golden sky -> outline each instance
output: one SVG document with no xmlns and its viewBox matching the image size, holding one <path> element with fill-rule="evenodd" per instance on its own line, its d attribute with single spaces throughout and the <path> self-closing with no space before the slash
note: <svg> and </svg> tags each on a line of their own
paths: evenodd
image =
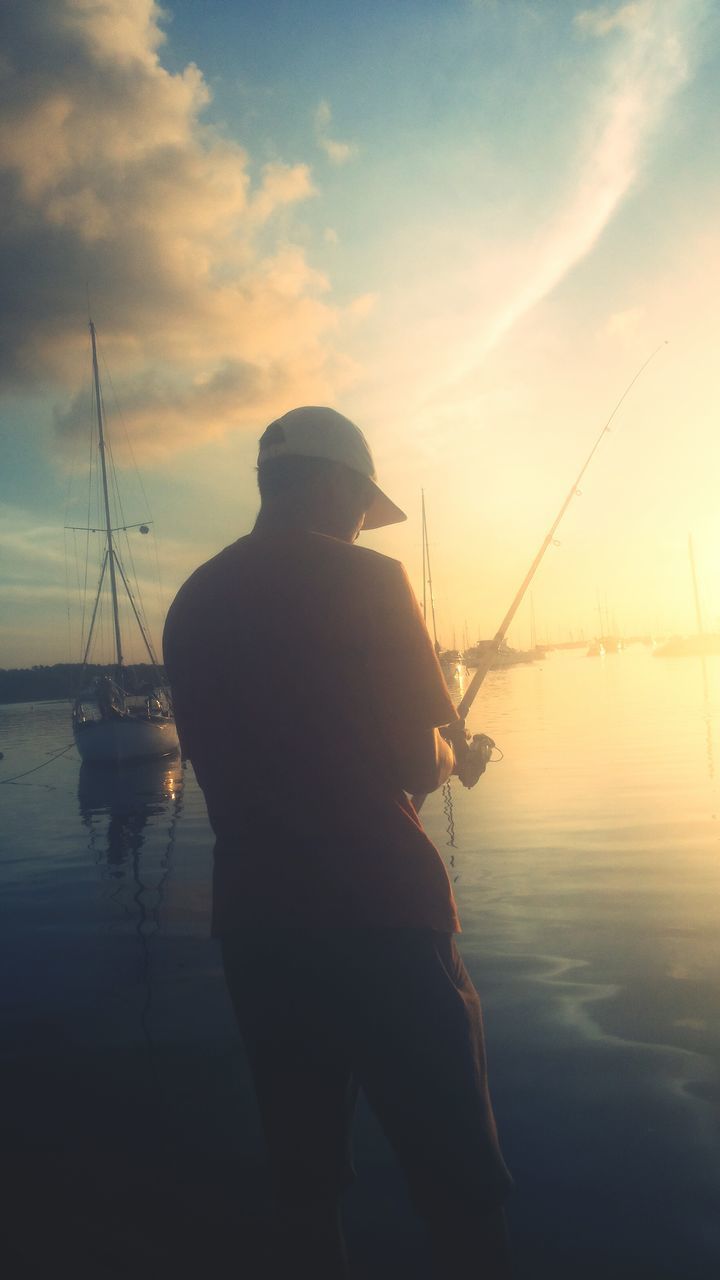
<svg viewBox="0 0 720 1280">
<path fill-rule="evenodd" d="M 707 624 L 720 628 L 720 549 L 717 336 L 719 186 L 712 121 L 718 116 L 720 14 L 707 0 L 642 0 L 624 4 L 457 2 L 302 6 L 302 17 L 276 0 L 263 6 L 177 0 L 162 12 L 149 0 L 39 0 L 11 9 L 0 70 L 0 169 L 6 213 L 0 235 L 5 280 L 0 367 L 5 464 L 0 501 L 4 553 L 0 666 L 70 660 L 77 651 L 75 545 L 66 564 L 63 525 L 80 521 L 82 482 L 67 476 L 83 468 L 89 425 L 88 297 L 99 332 L 109 421 L 119 463 L 136 456 L 159 539 L 159 559 L 138 564 L 149 585 L 160 570 L 167 598 L 197 563 L 250 527 L 256 506 L 253 471 L 258 437 L 269 419 L 300 403 L 331 403 L 359 422 L 373 446 L 381 482 L 409 514 L 408 525 L 372 535 L 370 544 L 403 560 L 420 591 L 420 489 L 425 488 L 441 640 L 493 633 L 583 459 L 623 391 L 654 348 L 667 341 L 624 402 L 532 588 L 538 630 L 552 638 L 600 630 L 600 610 L 625 633 L 687 631 L 695 626 L 686 541 L 693 534 Z M 530 641 L 527 605 L 509 636 L 519 646 Z M 129 521 L 149 514 L 130 477 Z M 156 628 L 162 607 L 147 601 Z"/>
</svg>

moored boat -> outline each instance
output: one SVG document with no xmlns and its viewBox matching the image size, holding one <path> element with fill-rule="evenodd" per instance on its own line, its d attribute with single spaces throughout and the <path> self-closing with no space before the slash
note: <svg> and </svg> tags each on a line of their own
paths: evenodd
<svg viewBox="0 0 720 1280">
<path fill-rule="evenodd" d="M 501 642 L 499 646 L 495 646 L 493 641 L 479 643 L 467 649 L 465 653 L 465 661 L 468 667 L 477 667 L 486 661 L 487 652 L 491 646 L 495 649 L 488 669 L 493 670 L 519 664 L 532 663 L 537 655 L 532 651 L 515 649 Z"/>
<path fill-rule="evenodd" d="M 654 656 L 664 657 L 669 656 L 705 656 L 720 655 L 720 634 L 704 633 L 687 636 L 674 636 L 654 649 Z"/>
<path fill-rule="evenodd" d="M 106 538 L 98 585 L 83 654 L 83 673 L 88 663 L 107 580 L 111 602 L 114 661 L 106 674 L 96 678 L 88 687 L 83 687 L 74 700 L 72 720 L 75 743 L 84 762 L 100 764 L 120 764 L 130 761 L 171 756 L 180 749 L 173 713 L 171 694 L 165 683 L 140 604 L 138 591 L 132 592 L 126 572 L 118 552 L 116 534 L 134 527 L 148 533 L 148 522 L 137 525 L 112 525 L 106 454 L 106 435 L 98 366 L 96 332 L 91 320 L 90 325 L 97 430 L 104 517 L 104 525 L 85 532 L 101 532 Z M 120 584 L 124 588 L 150 664 L 151 677 L 140 683 L 134 668 L 125 666 L 118 599 Z"/>
<path fill-rule="evenodd" d="M 145 694 L 128 696 L 107 677 L 101 677 L 94 685 L 76 698 L 73 710 L 73 730 L 76 744 L 83 761 L 87 763 L 119 764 L 142 759 L 168 756 L 177 752 L 179 744 L 170 700 L 163 686 L 152 686 Z M 112 694 L 106 687 L 112 685 Z"/>
</svg>

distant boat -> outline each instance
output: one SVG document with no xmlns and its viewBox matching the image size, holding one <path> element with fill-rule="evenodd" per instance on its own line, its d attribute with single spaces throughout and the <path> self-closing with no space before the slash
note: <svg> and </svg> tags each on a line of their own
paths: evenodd
<svg viewBox="0 0 720 1280">
<path fill-rule="evenodd" d="M 615 636 L 608 636 L 598 637 L 590 643 L 587 652 L 587 656 L 602 656 L 608 654 L 621 652 L 624 648 L 624 644 L 623 640 Z"/>
<path fill-rule="evenodd" d="M 654 649 L 654 656 L 707 656 L 720 654 L 720 633 L 705 633 L 702 613 L 692 537 L 688 534 L 688 550 L 692 581 L 697 623 L 697 633 L 688 637 L 674 636 Z"/>
<path fill-rule="evenodd" d="M 106 434 L 98 366 L 96 332 L 91 320 L 92 359 L 104 520 L 99 528 L 86 531 L 104 533 L 105 546 L 97 589 L 82 660 L 83 673 L 87 667 L 105 583 L 109 581 L 114 642 L 114 662 L 107 672 L 81 689 L 74 702 L 72 720 L 75 742 L 84 763 L 114 764 L 173 755 L 180 749 L 170 692 L 166 685 L 144 620 L 138 592 L 133 593 L 113 535 L 137 527 L 142 534 L 148 532 L 148 524 L 112 526 L 106 455 Z M 151 665 L 152 679 L 140 681 L 132 668 L 125 668 L 118 602 L 119 583 L 125 591 Z"/>
<path fill-rule="evenodd" d="M 493 658 L 490 668 L 491 670 L 503 668 L 514 665 L 532 663 L 537 656 L 536 651 L 514 649 L 503 642 L 499 647 Z M 482 661 L 487 650 L 487 645 L 481 642 L 465 651 L 465 661 L 468 667 L 475 667 Z"/>
<path fill-rule="evenodd" d="M 664 657 L 669 656 L 707 656 L 720 654 L 720 634 L 703 633 L 686 637 L 674 636 L 654 649 L 654 656 Z"/>
</svg>

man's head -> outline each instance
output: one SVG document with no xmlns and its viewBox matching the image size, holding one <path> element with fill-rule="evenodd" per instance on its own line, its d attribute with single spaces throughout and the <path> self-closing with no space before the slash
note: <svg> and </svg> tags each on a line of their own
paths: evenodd
<svg viewBox="0 0 720 1280">
<path fill-rule="evenodd" d="M 377 487 L 372 456 L 363 434 L 349 419 L 328 407 L 306 406 L 291 411 L 271 424 L 261 438 L 258 459 L 258 481 L 263 509 L 281 519 L 353 542 L 362 528 L 377 528 L 406 519 L 405 514 Z"/>
</svg>

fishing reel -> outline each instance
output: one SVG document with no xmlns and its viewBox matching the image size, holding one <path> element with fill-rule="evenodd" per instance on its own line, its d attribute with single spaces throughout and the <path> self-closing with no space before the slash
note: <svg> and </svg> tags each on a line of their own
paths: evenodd
<svg viewBox="0 0 720 1280">
<path fill-rule="evenodd" d="M 470 737 L 466 736 L 465 751 L 457 761 L 457 775 L 461 783 L 467 788 L 473 787 L 485 771 L 486 767 L 492 756 L 492 752 L 496 744 L 492 738 L 485 734 L 479 733 Z"/>
<path fill-rule="evenodd" d="M 492 752 L 496 745 L 495 741 L 488 735 L 483 733 L 474 734 L 468 743 L 468 751 L 474 756 L 480 756 L 486 765 L 492 758 Z"/>
<path fill-rule="evenodd" d="M 456 722 L 445 735 L 453 747 L 456 759 L 456 775 L 466 788 L 473 787 L 485 771 L 487 765 L 492 758 L 492 753 L 497 744 L 488 734 L 480 733 L 471 736 L 465 731 L 464 722 Z"/>
</svg>

